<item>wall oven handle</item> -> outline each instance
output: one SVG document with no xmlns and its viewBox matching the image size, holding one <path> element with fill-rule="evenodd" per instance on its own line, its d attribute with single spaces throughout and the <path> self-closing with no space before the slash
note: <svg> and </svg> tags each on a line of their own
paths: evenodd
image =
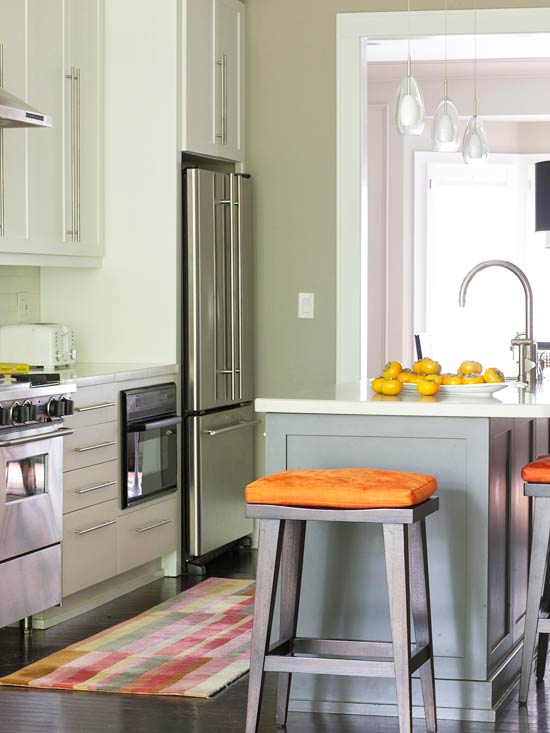
<svg viewBox="0 0 550 733">
<path fill-rule="evenodd" d="M 248 427 L 251 427 L 260 423 L 259 419 L 248 421 L 243 421 L 231 426 L 226 427 L 218 429 L 204 430 L 203 434 L 208 436 L 213 437 L 217 435 L 241 429 Z"/>
<path fill-rule="evenodd" d="M 138 533 L 142 533 L 171 523 L 172 520 L 168 519 L 163 519 L 145 527 L 137 528 L 134 531 Z"/>
<path fill-rule="evenodd" d="M 19 445 L 46 440 L 53 438 L 61 438 L 73 434 L 73 430 L 65 428 L 61 428 L 53 432 L 38 434 L 25 437 L 5 440 L 0 440 L 0 448 Z"/>
<path fill-rule="evenodd" d="M 178 416 L 172 416 L 147 422 L 131 423 L 127 429 L 129 433 L 138 432 L 144 432 L 165 427 L 173 426 L 182 423 L 182 418 Z"/>
<path fill-rule="evenodd" d="M 106 402 L 86 407 L 75 408 L 77 412 L 85 412 L 95 410 L 116 406 L 116 402 Z"/>
<path fill-rule="evenodd" d="M 94 486 L 75 490 L 75 494 L 81 495 L 97 490 L 117 484 L 116 481 L 105 482 Z"/>
<path fill-rule="evenodd" d="M 110 521 L 104 522 L 82 530 L 76 530 L 75 533 L 77 535 L 83 535 L 103 528 L 111 525 L 116 524 L 116 520 L 112 520 Z"/>
<path fill-rule="evenodd" d="M 116 441 L 108 441 L 102 443 L 75 449 L 76 452 L 85 452 L 98 449 L 112 446 L 116 445 Z"/>
</svg>

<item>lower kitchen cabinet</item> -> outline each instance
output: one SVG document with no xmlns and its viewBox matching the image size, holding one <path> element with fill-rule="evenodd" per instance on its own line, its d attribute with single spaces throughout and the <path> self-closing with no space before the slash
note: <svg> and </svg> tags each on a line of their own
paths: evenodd
<svg viewBox="0 0 550 733">
<path fill-rule="evenodd" d="M 121 509 L 120 412 L 119 398 L 122 390 L 176 381 L 175 373 L 156 377 L 138 378 L 127 381 L 115 381 L 78 388 L 74 396 L 75 412 L 65 420 L 66 426 L 74 430 L 73 434 L 65 438 L 64 449 L 63 584 L 64 599 L 157 559 L 177 549 L 179 520 L 177 493 L 160 496 L 149 502 L 126 509 Z"/>
<path fill-rule="evenodd" d="M 115 460 L 66 472 L 64 476 L 64 510 L 65 514 L 118 498 L 119 462 Z"/>
<path fill-rule="evenodd" d="M 177 502 L 175 498 L 119 516 L 118 524 L 119 572 L 125 572 L 150 560 L 168 553 L 176 549 L 177 539 Z"/>
<path fill-rule="evenodd" d="M 117 524 L 118 504 L 116 499 L 64 515 L 63 522 L 63 595 L 65 597 L 114 576 L 118 574 Z"/>
</svg>

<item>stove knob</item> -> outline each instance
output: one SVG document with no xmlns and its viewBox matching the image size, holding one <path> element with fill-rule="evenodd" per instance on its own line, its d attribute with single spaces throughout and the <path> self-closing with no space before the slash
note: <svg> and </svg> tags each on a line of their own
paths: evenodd
<svg viewBox="0 0 550 733">
<path fill-rule="evenodd" d="M 5 407 L 0 405 L 0 425 L 4 426 L 9 425 L 11 424 L 10 409 L 9 407 Z"/>
<path fill-rule="evenodd" d="M 30 418 L 30 403 L 27 402 L 19 407 L 19 417 L 18 422 L 22 423 L 29 422 Z"/>
<path fill-rule="evenodd" d="M 38 409 L 37 405 L 31 403 L 29 406 L 29 410 L 30 414 L 29 419 L 31 421 L 37 421 L 38 419 Z"/>
<path fill-rule="evenodd" d="M 64 414 L 67 415 L 73 415 L 74 413 L 74 401 L 71 399 L 66 397 L 62 399 L 62 401 L 65 410 Z"/>
<path fill-rule="evenodd" d="M 21 422 L 21 407 L 20 403 L 16 401 L 11 404 L 10 409 L 10 424 L 15 424 Z"/>
<path fill-rule="evenodd" d="M 47 415 L 51 418 L 59 417 L 58 410 L 59 409 L 58 404 L 58 400 L 53 397 L 49 399 L 46 407 L 46 411 Z"/>
</svg>

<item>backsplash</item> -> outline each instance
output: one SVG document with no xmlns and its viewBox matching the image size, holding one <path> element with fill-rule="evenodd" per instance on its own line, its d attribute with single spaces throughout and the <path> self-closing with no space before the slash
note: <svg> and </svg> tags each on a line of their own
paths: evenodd
<svg viewBox="0 0 550 733">
<path fill-rule="evenodd" d="M 0 266 L 0 325 L 40 321 L 40 267 Z"/>
</svg>

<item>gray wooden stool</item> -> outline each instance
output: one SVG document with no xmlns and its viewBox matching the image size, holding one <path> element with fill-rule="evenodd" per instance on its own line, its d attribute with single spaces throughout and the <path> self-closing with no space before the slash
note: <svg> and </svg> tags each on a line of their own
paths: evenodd
<svg viewBox="0 0 550 733">
<path fill-rule="evenodd" d="M 526 705 L 536 642 L 538 636 L 538 646 L 536 676 L 538 682 L 544 678 L 550 630 L 550 571 L 547 560 L 550 547 L 550 457 L 543 457 L 524 467 L 522 476 L 525 481 L 524 492 L 526 496 L 534 497 L 534 521 L 530 560 L 526 616 L 519 699 L 520 705 Z"/>
<path fill-rule="evenodd" d="M 425 518 L 438 510 L 439 499 L 435 497 L 405 508 L 334 509 L 247 503 L 245 515 L 259 520 L 260 529 L 246 725 L 246 733 L 257 733 L 265 672 L 279 672 L 276 717 L 277 726 L 286 725 L 291 678 L 293 672 L 370 677 L 395 677 L 396 681 L 400 733 L 412 733 L 412 674 L 419 669 L 428 732 L 434 733 L 437 728 Z M 383 526 L 392 636 L 392 642 L 379 642 L 302 638 L 296 638 L 306 521 L 377 523 Z M 280 599 L 280 639 L 270 648 L 272 622 L 279 570 L 281 574 Z M 410 616 L 412 610 L 416 641 L 411 645 Z"/>
</svg>

